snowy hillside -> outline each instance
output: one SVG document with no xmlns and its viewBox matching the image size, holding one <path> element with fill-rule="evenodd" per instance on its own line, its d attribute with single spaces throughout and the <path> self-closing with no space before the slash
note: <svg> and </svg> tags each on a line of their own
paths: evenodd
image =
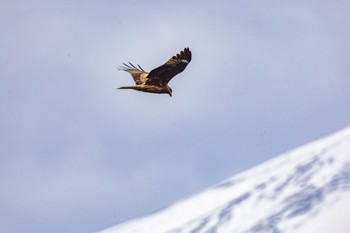
<svg viewBox="0 0 350 233">
<path fill-rule="evenodd" d="M 286 233 L 290 232 L 301 233 L 329 233 L 333 232 L 342 233 L 350 233 L 350 127 L 337 133 L 289 152 L 229 179 L 194 196 L 176 203 L 168 208 L 150 216 L 130 221 L 103 231 L 100 233 L 251 233 Z"/>
</svg>

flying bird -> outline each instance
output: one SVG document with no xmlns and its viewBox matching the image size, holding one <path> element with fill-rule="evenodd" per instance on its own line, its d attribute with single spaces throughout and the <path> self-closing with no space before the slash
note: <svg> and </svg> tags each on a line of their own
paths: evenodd
<svg viewBox="0 0 350 233">
<path fill-rule="evenodd" d="M 130 86 L 124 86 L 117 89 L 131 89 L 145 92 L 161 94 L 168 94 L 172 97 L 172 90 L 168 84 L 171 79 L 178 74 L 182 72 L 191 61 L 192 54 L 189 48 L 185 48 L 185 49 L 171 58 L 164 64 L 154 69 L 149 72 L 144 71 L 140 65 L 136 67 L 131 63 L 127 64 L 123 63 L 124 66 L 120 66 L 120 70 L 128 72 L 133 78 L 136 85 Z"/>
</svg>

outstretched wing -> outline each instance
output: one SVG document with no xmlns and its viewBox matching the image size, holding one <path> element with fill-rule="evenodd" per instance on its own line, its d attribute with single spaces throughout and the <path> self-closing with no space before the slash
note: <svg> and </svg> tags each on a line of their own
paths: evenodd
<svg viewBox="0 0 350 233">
<path fill-rule="evenodd" d="M 189 48 L 185 48 L 185 49 L 175 56 L 174 56 L 161 66 L 152 70 L 148 75 L 147 77 L 146 84 L 149 85 L 165 86 L 174 76 L 182 72 L 190 62 L 192 56 L 191 52 Z"/>
<path fill-rule="evenodd" d="M 139 64 L 138 67 L 134 66 L 133 64 L 129 62 L 129 64 L 127 64 L 123 63 L 124 66 L 120 66 L 119 69 L 127 72 L 132 75 L 133 78 L 137 86 L 138 85 L 142 84 L 145 82 L 144 77 L 146 77 L 148 73 L 142 69 L 142 68 Z"/>
</svg>

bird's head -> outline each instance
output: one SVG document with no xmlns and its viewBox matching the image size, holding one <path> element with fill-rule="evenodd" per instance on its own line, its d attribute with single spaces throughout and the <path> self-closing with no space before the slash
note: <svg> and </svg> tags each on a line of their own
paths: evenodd
<svg viewBox="0 0 350 233">
<path fill-rule="evenodd" d="M 169 94 L 170 97 L 172 97 L 172 89 L 168 86 L 167 85 L 167 89 L 166 93 Z"/>
</svg>

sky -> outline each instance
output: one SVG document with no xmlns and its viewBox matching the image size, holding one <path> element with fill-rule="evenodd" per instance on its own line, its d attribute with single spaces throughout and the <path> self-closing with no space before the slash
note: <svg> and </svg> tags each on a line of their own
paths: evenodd
<svg viewBox="0 0 350 233">
<path fill-rule="evenodd" d="M 0 5 L 0 125 L 0 232 L 27 233 L 93 232 L 164 208 L 175 201 L 192 195 L 231 176 L 277 156 L 282 153 L 350 125 L 350 67 L 347 63 L 350 59 L 350 4 L 347 0 L 323 1 L 277 1 L 271 0 L 227 1 L 106 1 L 41 1 L 1 0 Z M 162 64 L 185 47 L 190 47 L 193 59 L 184 72 L 175 77 L 170 83 L 174 97 L 115 89 L 121 86 L 132 84 L 132 77 L 116 68 L 124 62 L 139 64 L 148 71 Z"/>
</svg>

